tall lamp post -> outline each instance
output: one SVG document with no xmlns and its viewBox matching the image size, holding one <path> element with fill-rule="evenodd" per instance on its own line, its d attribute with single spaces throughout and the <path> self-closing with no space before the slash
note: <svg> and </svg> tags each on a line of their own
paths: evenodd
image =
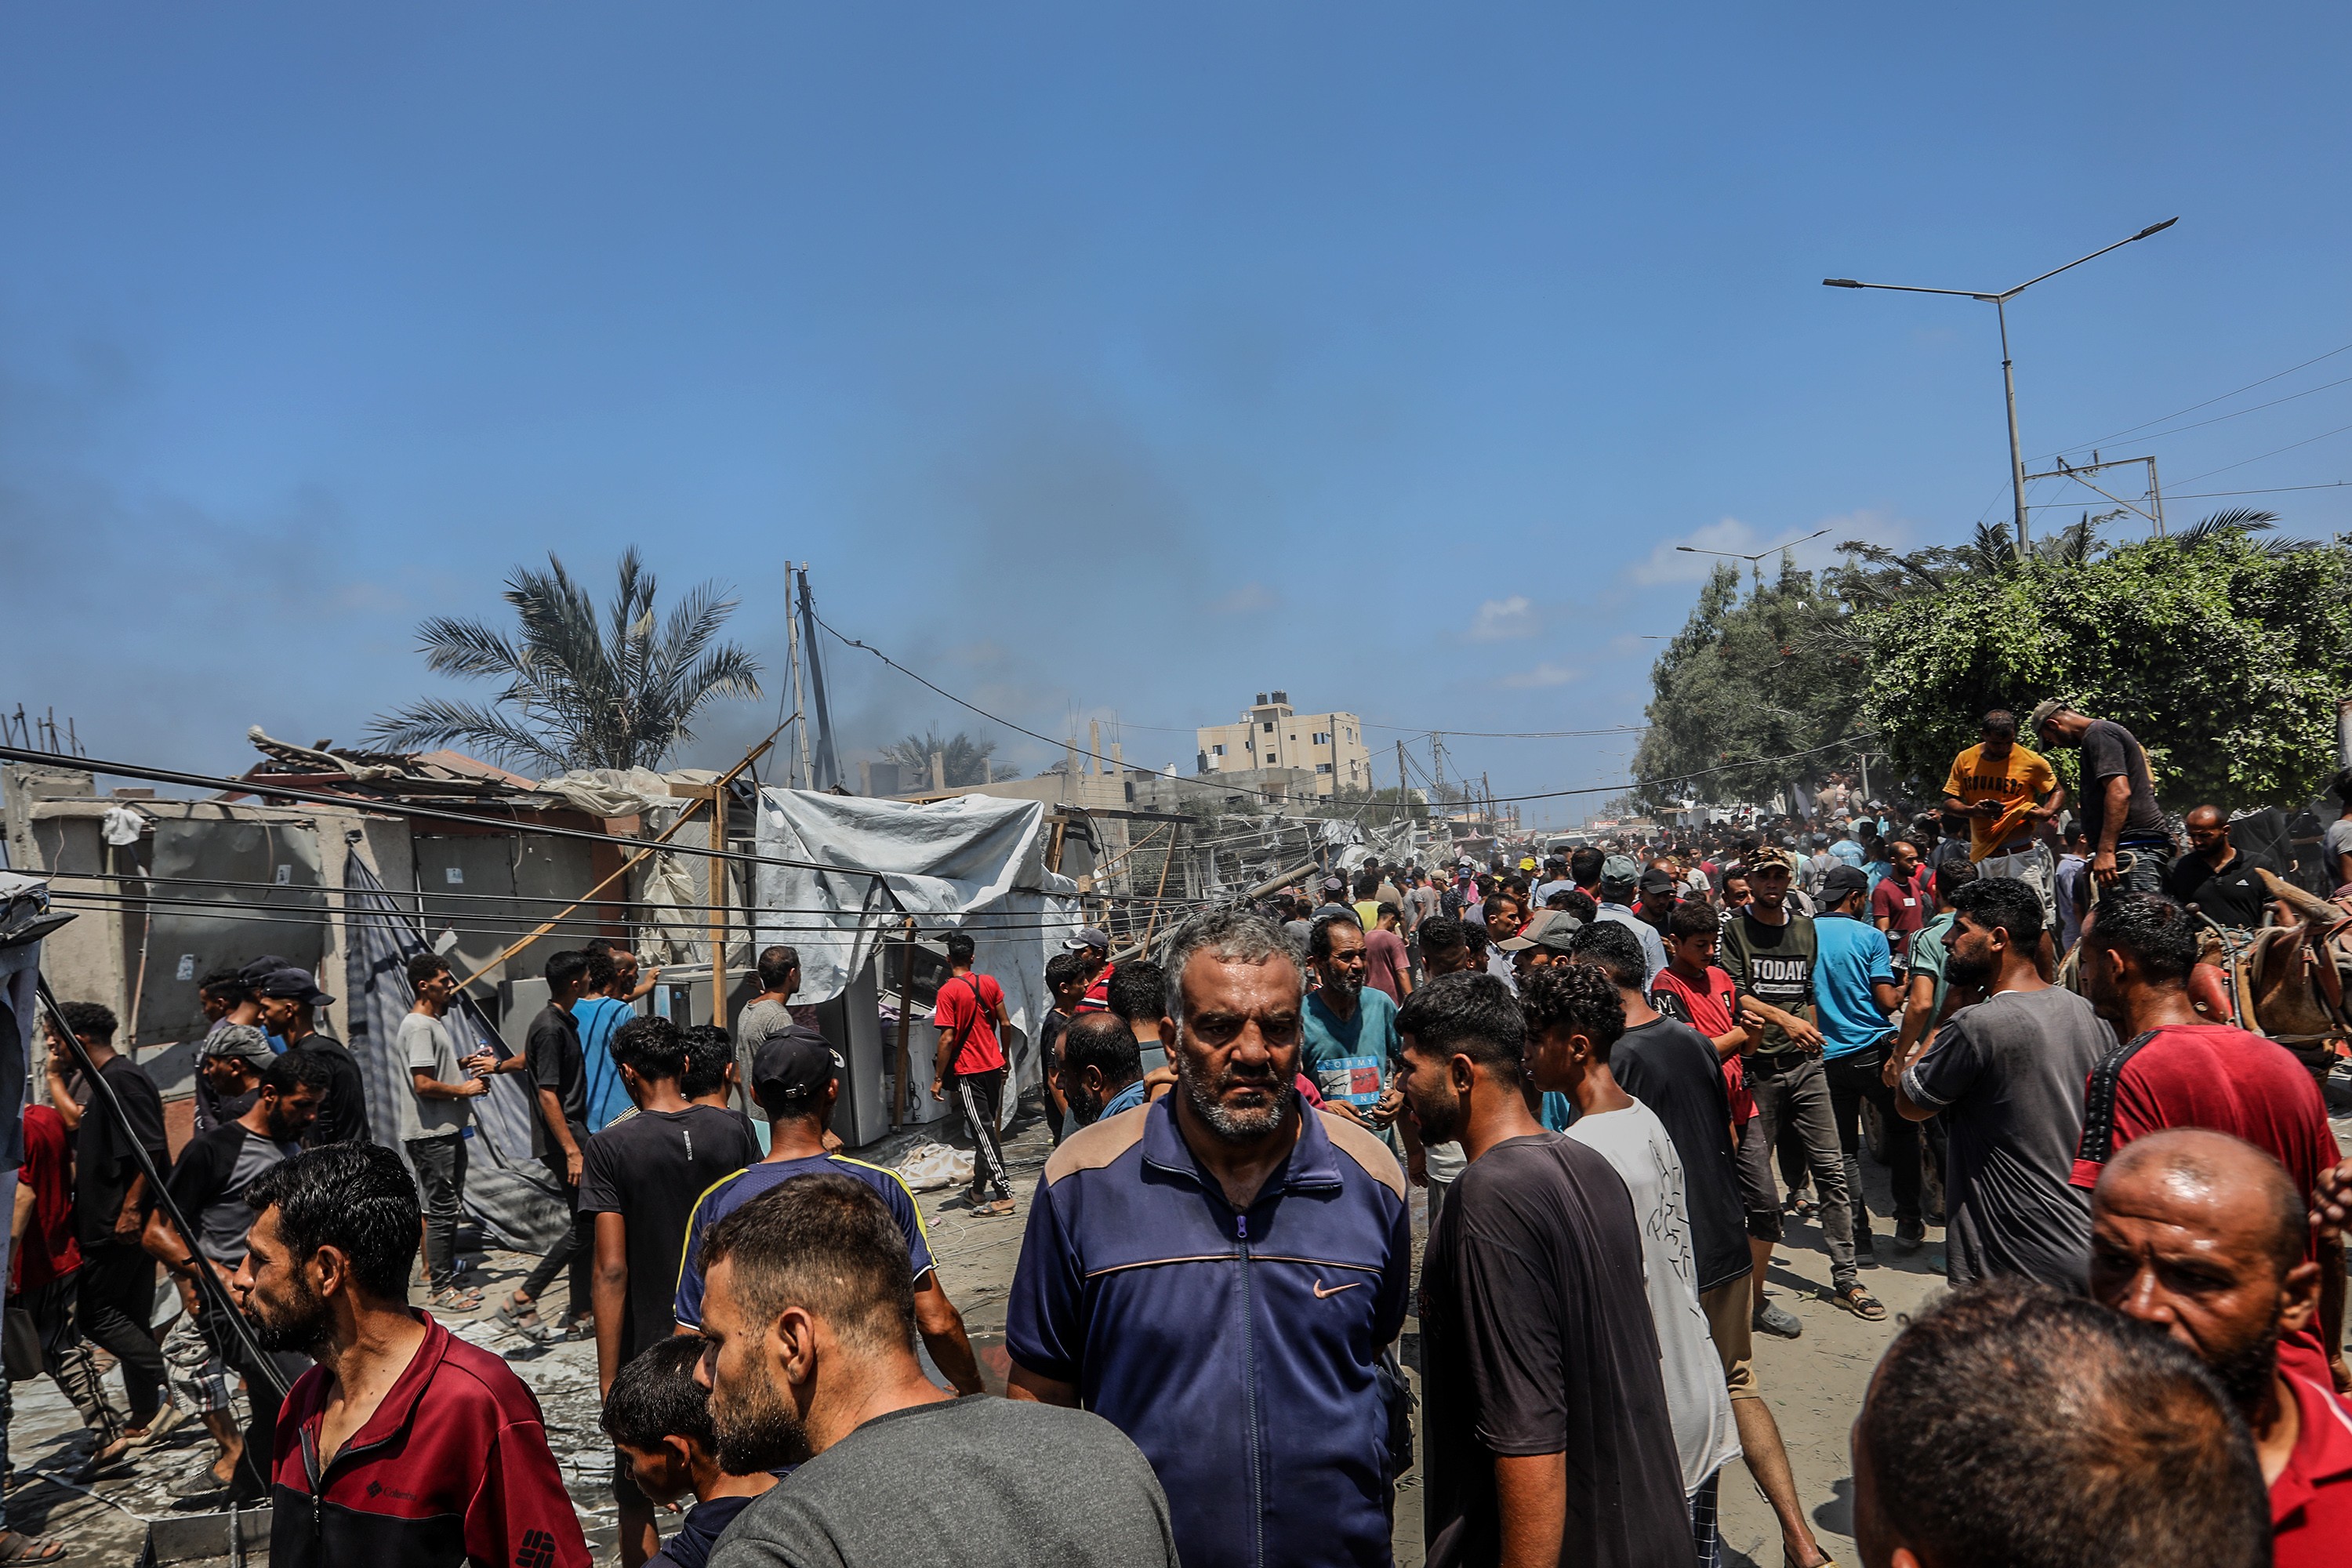
<svg viewBox="0 0 2352 1568">
<path fill-rule="evenodd" d="M 2013 369 L 2006 334 L 2005 304 L 2029 287 L 2105 254 L 2168 229 L 2179 220 L 2176 216 L 2001 292 L 1984 292 L 1866 282 L 1847 279 L 1824 279 L 1823 286 L 1848 289 L 1873 289 L 1956 296 L 1995 303 L 2000 328 L 2009 432 L 2015 529 L 2021 555 L 2028 547 L 2027 514 L 2024 498 L 2024 469 L 2021 458 L 2015 398 Z"/>
<path fill-rule="evenodd" d="M 1676 551 L 1746 561 L 1751 565 L 1753 589 L 1760 593 L 1760 560 L 1766 556 L 1780 553 L 1831 531 L 1827 527 L 1800 539 L 1775 545 L 1767 550 L 1750 554 L 1708 550 L 1677 544 Z"/>
</svg>

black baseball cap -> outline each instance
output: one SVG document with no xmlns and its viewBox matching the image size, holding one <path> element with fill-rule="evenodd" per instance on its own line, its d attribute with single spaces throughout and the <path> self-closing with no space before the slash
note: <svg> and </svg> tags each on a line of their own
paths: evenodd
<svg viewBox="0 0 2352 1568">
<path fill-rule="evenodd" d="M 1830 869 L 1822 879 L 1823 901 L 1832 905 L 1853 893 L 1865 891 L 1869 885 L 1868 876 L 1860 868 L 1842 864 Z"/>
<path fill-rule="evenodd" d="M 794 1024 L 764 1037 L 752 1052 L 752 1092 L 759 1104 L 772 1113 L 796 1114 L 805 1109 L 811 1098 L 835 1080 L 840 1069 L 839 1058 L 822 1034 L 803 1025 Z"/>
<path fill-rule="evenodd" d="M 333 1005 L 335 998 L 320 990 L 310 971 L 289 966 L 278 969 L 262 979 L 257 987 L 260 995 L 272 998 L 289 998 L 317 1005 Z"/>
</svg>

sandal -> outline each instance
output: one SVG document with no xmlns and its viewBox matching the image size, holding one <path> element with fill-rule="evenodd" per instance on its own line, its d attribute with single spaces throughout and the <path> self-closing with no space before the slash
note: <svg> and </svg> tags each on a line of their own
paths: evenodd
<svg viewBox="0 0 2352 1568">
<path fill-rule="evenodd" d="M 1015 1202 L 1010 1198 L 1005 1198 L 973 1206 L 972 1213 L 982 1217 L 1003 1217 L 1012 1215 L 1015 1211 Z"/>
<path fill-rule="evenodd" d="M 498 1307 L 494 1314 L 495 1320 L 508 1329 L 533 1343 L 544 1343 L 551 1337 L 548 1326 L 537 1312 L 535 1303 L 517 1303 L 510 1299 Z"/>
<path fill-rule="evenodd" d="M 429 1293 L 428 1303 L 435 1310 L 446 1314 L 472 1312 L 483 1306 L 484 1299 L 480 1291 L 452 1283 L 436 1288 Z"/>
<path fill-rule="evenodd" d="M 1829 1293 L 1831 1300 L 1859 1318 L 1873 1321 L 1885 1320 L 1886 1313 L 1885 1306 L 1857 1284 Z"/>
<path fill-rule="evenodd" d="M 0 1533 L 0 1563 L 35 1563 L 55 1562 L 67 1556 L 69 1551 L 62 1542 L 9 1530 Z"/>
</svg>

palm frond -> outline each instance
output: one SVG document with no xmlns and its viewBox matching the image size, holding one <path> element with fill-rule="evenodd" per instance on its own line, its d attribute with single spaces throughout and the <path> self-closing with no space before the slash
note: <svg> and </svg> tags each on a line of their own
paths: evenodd
<svg viewBox="0 0 2352 1568">
<path fill-rule="evenodd" d="M 440 673 L 503 681 L 491 709 L 431 698 L 379 719 L 372 733 L 400 743 L 442 744 L 460 742 L 551 767 L 656 765 L 691 738 L 697 715 L 716 699 L 758 697 L 760 665 L 746 649 L 718 639 L 736 604 L 715 584 L 694 588 L 664 616 L 657 608 L 656 578 L 632 546 L 618 563 L 614 591 L 603 611 L 553 552 L 543 568 L 520 566 L 508 577 L 502 596 L 517 616 L 517 631 L 509 637 L 476 621 L 437 616 L 420 628 L 430 668 Z"/>
<path fill-rule="evenodd" d="M 488 752 L 494 760 L 530 762 L 559 770 L 570 764 L 566 753 L 550 745 L 547 740 L 495 711 L 469 703 L 442 699 L 425 699 L 372 721 L 368 733 L 390 751 L 414 752 L 457 743 Z"/>
<path fill-rule="evenodd" d="M 2275 513 L 2252 508 L 2231 508 L 2209 515 L 2173 537 L 2177 546 L 2183 550 L 2189 550 L 2214 539 L 2271 531 L 2280 521 Z"/>
</svg>

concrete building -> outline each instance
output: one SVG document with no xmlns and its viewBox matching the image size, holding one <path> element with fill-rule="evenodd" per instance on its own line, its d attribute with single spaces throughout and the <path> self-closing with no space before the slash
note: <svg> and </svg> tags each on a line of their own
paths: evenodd
<svg viewBox="0 0 2352 1568">
<path fill-rule="evenodd" d="M 1201 727 L 1196 731 L 1199 773 L 1282 769 L 1313 769 L 1315 795 L 1327 798 L 1341 791 L 1363 791 L 1371 788 L 1370 757 L 1358 716 L 1347 710 L 1299 715 L 1293 708 L 1285 690 L 1256 694 L 1256 700 L 1235 723 Z"/>
</svg>

